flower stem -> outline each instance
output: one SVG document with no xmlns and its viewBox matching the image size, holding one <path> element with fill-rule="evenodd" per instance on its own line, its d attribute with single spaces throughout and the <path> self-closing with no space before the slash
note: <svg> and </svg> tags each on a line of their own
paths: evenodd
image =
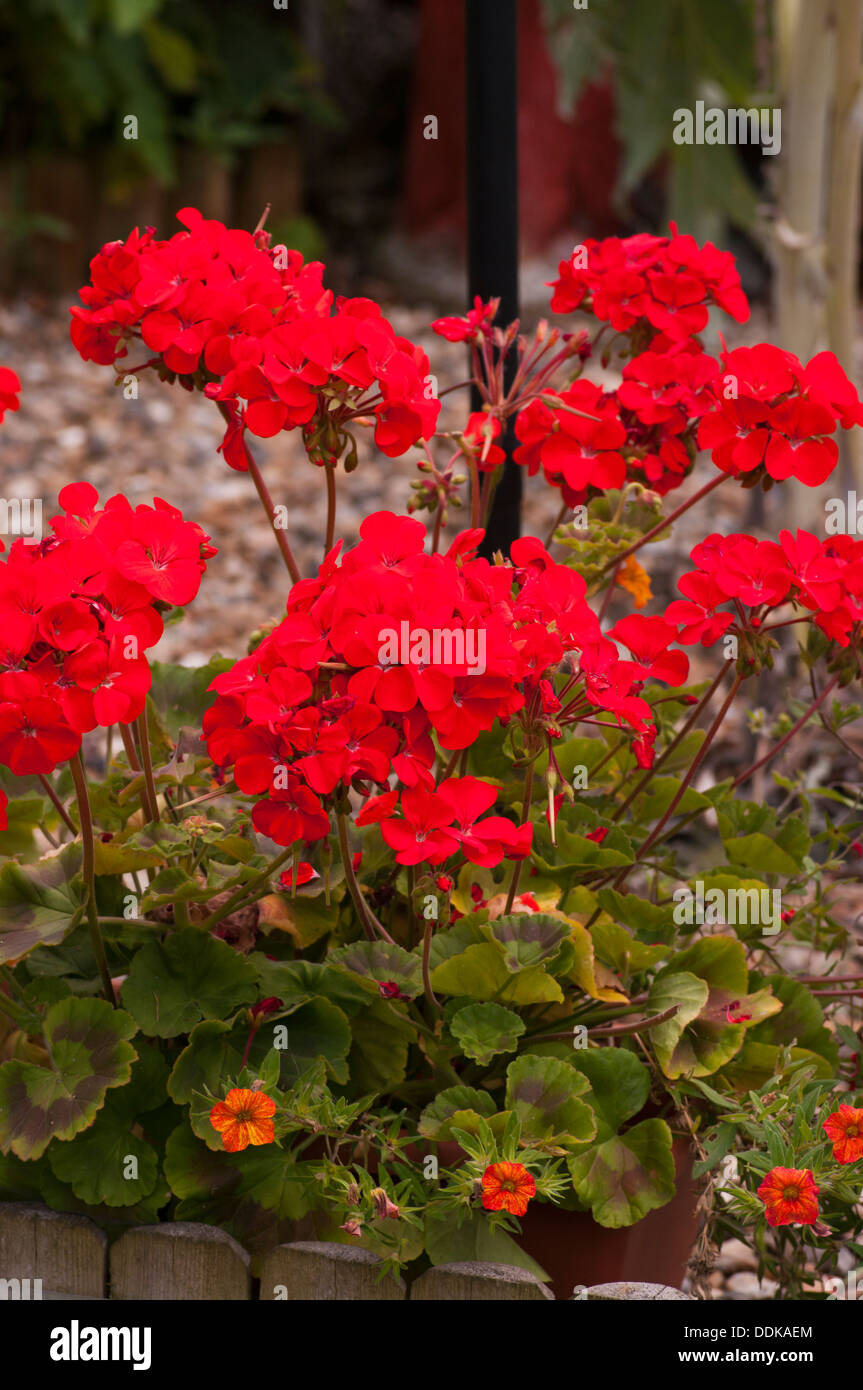
<svg viewBox="0 0 863 1390">
<path fill-rule="evenodd" d="M 142 801 L 146 800 L 146 805 L 144 813 L 149 823 L 157 822 L 160 818 L 154 778 L 146 708 L 135 722 L 146 791 L 146 796 Z"/>
<path fill-rule="evenodd" d="M 334 543 L 336 512 L 336 489 L 335 466 L 327 464 L 325 468 L 327 491 L 327 515 L 326 536 L 324 548 L 324 557 L 328 554 Z"/>
<path fill-rule="evenodd" d="M 394 944 L 393 938 L 380 922 L 363 896 L 354 872 L 348 837 L 347 821 L 343 813 L 336 811 L 336 818 L 339 847 L 348 887 L 354 906 L 364 930 L 369 939 L 374 941 L 377 934 L 390 943 Z"/>
<path fill-rule="evenodd" d="M 256 901 L 251 895 L 269 880 L 272 875 L 293 853 L 293 846 L 289 846 L 273 859 L 268 866 L 252 879 L 238 888 L 221 906 L 216 909 L 201 923 L 196 925 L 202 930 L 209 930 L 233 911 L 235 907 Z"/>
<path fill-rule="evenodd" d="M 805 712 L 776 745 L 736 778 L 731 787 L 732 791 L 748 779 L 762 766 L 780 752 L 783 748 L 815 712 L 839 681 L 839 677 L 837 673 L 824 688 L 819 696 L 813 701 Z"/>
<path fill-rule="evenodd" d="M 669 806 L 640 849 L 638 857 L 641 860 L 652 846 L 667 823 L 685 794 L 723 721 L 744 678 L 742 674 L 738 673 L 702 744 L 696 754 Z"/>
<path fill-rule="evenodd" d="M 526 768 L 523 798 L 522 813 L 524 819 L 529 821 L 532 795 L 534 768 L 534 763 L 532 760 Z M 505 915 L 511 912 L 518 889 L 524 859 L 518 859 L 515 864 L 509 888 L 505 909 Z"/>
<path fill-rule="evenodd" d="M 443 1013 L 442 1006 L 435 995 L 431 984 L 430 971 L 430 950 L 433 932 L 434 919 L 430 918 L 425 921 L 423 938 L 422 975 L 425 996 L 431 1006 L 438 1012 Z"/>
<path fill-rule="evenodd" d="M 637 551 L 644 545 L 670 527 L 678 518 L 732 475 L 720 473 L 683 503 L 630 546 L 610 559 L 603 568 L 603 572 L 619 564 Z"/>
<path fill-rule="evenodd" d="M 115 1007 L 116 1003 L 99 924 L 95 892 L 95 843 L 92 816 L 84 767 L 79 751 L 69 761 L 75 789 L 79 812 L 83 852 L 82 873 L 86 895 L 86 909 L 92 945 L 106 999 Z"/>
<path fill-rule="evenodd" d="M 647 770 L 627 796 L 622 804 L 611 818 L 613 822 L 619 821 L 633 800 L 638 796 L 667 760 L 699 718 L 703 710 L 712 697 L 726 672 L 727 666 L 723 665 L 681 728 L 653 765 Z"/>
<path fill-rule="evenodd" d="M 47 777 L 43 774 L 39 774 L 39 780 L 45 791 L 58 813 L 61 819 L 73 835 L 77 835 L 77 828 L 67 812 L 63 804 Z"/>
<path fill-rule="evenodd" d="M 131 771 L 140 772 L 141 768 L 130 727 L 122 722 L 119 726 L 122 740 Z"/>
<path fill-rule="evenodd" d="M 293 583 L 299 582 L 300 574 L 284 529 L 276 524 L 275 505 L 261 473 L 260 469 L 244 436 L 243 446 L 247 468 L 268 518 L 278 546 Z M 230 410 L 226 403 L 221 401 L 217 403 L 226 423 L 231 423 Z"/>
</svg>

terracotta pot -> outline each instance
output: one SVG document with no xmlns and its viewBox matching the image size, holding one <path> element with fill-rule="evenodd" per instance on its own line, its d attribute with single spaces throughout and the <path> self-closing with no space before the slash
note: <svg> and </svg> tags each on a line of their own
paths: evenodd
<svg viewBox="0 0 863 1390">
<path fill-rule="evenodd" d="M 699 1220 L 695 1210 L 699 1190 L 692 1176 L 693 1156 L 687 1139 L 673 1139 L 677 1189 L 671 1201 L 630 1227 L 614 1230 L 600 1226 L 589 1212 L 568 1211 L 546 1203 L 532 1202 L 521 1222 L 523 1233 L 517 1242 L 552 1278 L 548 1286 L 558 1300 L 572 1299 L 575 1287 L 622 1281 L 644 1281 L 680 1287 L 699 1228 Z"/>
</svg>

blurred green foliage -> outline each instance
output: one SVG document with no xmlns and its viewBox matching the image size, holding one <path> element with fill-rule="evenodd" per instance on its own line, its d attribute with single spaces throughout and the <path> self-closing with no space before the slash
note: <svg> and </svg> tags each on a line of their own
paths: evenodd
<svg viewBox="0 0 863 1390">
<path fill-rule="evenodd" d="M 571 111 L 585 85 L 609 72 L 614 86 L 617 117 L 616 133 L 624 149 L 617 192 L 620 202 L 664 156 L 668 161 L 668 213 L 684 230 L 703 236 L 715 234 L 720 216 L 745 229 L 754 217 L 756 194 L 733 146 L 681 145 L 673 143 L 673 113 L 678 109 L 694 110 L 698 98 L 718 107 L 751 107 L 756 77 L 753 0 L 589 0 L 589 8 L 574 10 L 572 0 L 542 0 L 549 50 L 559 72 L 561 109 Z"/>
<path fill-rule="evenodd" d="M 337 114 L 319 88 L 316 73 L 287 14 L 266 3 L 232 0 L 0 0 L 0 128 L 6 148 L 19 157 L 31 151 L 101 151 L 106 158 L 105 175 L 110 191 L 119 195 L 148 174 L 169 185 L 175 178 L 177 145 L 188 143 L 225 157 L 266 137 L 277 137 L 286 116 L 299 113 L 314 120 L 332 122 Z M 138 139 L 123 140 L 123 121 L 129 114 L 138 118 Z"/>
</svg>

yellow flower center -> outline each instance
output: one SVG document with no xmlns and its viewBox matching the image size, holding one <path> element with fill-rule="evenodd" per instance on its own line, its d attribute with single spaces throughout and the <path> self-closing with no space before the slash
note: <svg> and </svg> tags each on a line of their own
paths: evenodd
<svg viewBox="0 0 863 1390">
<path fill-rule="evenodd" d="M 846 1136 L 850 1138 L 857 1137 L 859 1133 L 858 1125 L 852 1124 L 847 1127 L 846 1132 Z"/>
<path fill-rule="evenodd" d="M 785 1201 L 793 1202 L 799 1199 L 799 1189 L 795 1186 L 789 1186 L 784 1189 L 783 1193 L 783 1197 Z"/>
</svg>

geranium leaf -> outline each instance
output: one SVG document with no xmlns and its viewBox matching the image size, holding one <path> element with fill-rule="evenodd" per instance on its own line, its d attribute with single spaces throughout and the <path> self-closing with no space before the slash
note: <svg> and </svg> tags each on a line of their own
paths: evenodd
<svg viewBox="0 0 863 1390">
<path fill-rule="evenodd" d="M 570 936 L 569 922 L 544 913 L 522 913 L 517 915 L 502 916 L 485 928 L 485 932 L 504 948 L 506 967 L 513 972 L 541 964 L 557 955 L 563 941 Z"/>
<path fill-rule="evenodd" d="M 466 1086 L 450 1087 L 439 1093 L 431 1103 L 425 1107 L 420 1117 L 418 1126 L 420 1134 L 429 1139 L 448 1139 L 450 1135 L 450 1123 L 454 1116 L 467 1112 L 488 1118 L 494 1115 L 496 1107 L 493 1099 L 488 1093 Z"/>
<path fill-rule="evenodd" d="M 85 898 L 79 875 L 82 859 L 82 846 L 74 842 L 28 866 L 10 860 L 0 868 L 0 963 L 21 958 L 38 945 L 58 944 L 83 916 Z"/>
<path fill-rule="evenodd" d="M 480 1000 L 499 999 L 508 1003 L 522 1004 L 563 1001 L 563 994 L 558 983 L 540 967 L 531 967 L 514 974 L 507 969 L 502 949 L 490 942 L 468 946 L 465 951 L 446 960 L 434 970 L 431 977 L 433 989 L 445 994 L 461 995 Z"/>
<path fill-rule="evenodd" d="M 358 941 L 329 953 L 327 962 L 361 977 L 370 979 L 378 983 L 396 982 L 401 992 L 411 998 L 418 996 L 423 989 L 420 959 L 396 944 L 380 940 L 374 942 Z"/>
<path fill-rule="evenodd" d="M 188 929 L 174 934 L 163 943 L 149 941 L 134 956 L 122 992 L 123 1003 L 146 1035 L 167 1038 L 189 1031 L 201 1020 L 221 1018 L 243 1003 L 250 1003 L 256 992 L 256 973 L 253 965 L 224 942 L 202 931 Z"/>
<path fill-rule="evenodd" d="M 512 1061 L 507 1068 L 506 1109 L 515 1111 L 520 1120 L 522 1137 L 537 1144 L 550 1142 L 556 1145 L 589 1141 L 595 1137 L 597 1129 L 595 1116 L 591 1106 L 579 1098 L 588 1088 L 588 1079 L 568 1064 L 555 1058 L 526 1054 Z"/>
<path fill-rule="evenodd" d="M 590 1207 L 595 1220 L 604 1227 L 618 1228 L 632 1225 L 651 1211 L 666 1204 L 675 1193 L 675 1171 L 670 1130 L 663 1119 L 651 1118 L 641 1122 L 623 1134 L 612 1137 L 582 1153 L 568 1158 L 567 1162 L 576 1192 Z"/>
<path fill-rule="evenodd" d="M 516 1051 L 518 1039 L 525 1031 L 526 1025 L 520 1016 L 512 1011 L 494 1003 L 470 1004 L 460 1010 L 450 1019 L 449 1028 L 465 1055 L 485 1066 L 496 1054 Z"/>
<path fill-rule="evenodd" d="M 137 1031 L 133 1020 L 126 1011 L 115 1009 L 104 1000 L 69 997 L 52 1006 L 45 1017 L 44 1038 L 52 1060 L 49 1068 L 15 1060 L 0 1064 L 0 1148 L 26 1159 L 39 1158 L 53 1137 L 65 1141 L 89 1126 L 102 1106 L 107 1089 L 126 1084 L 137 1053 L 127 1040 Z"/>
</svg>

